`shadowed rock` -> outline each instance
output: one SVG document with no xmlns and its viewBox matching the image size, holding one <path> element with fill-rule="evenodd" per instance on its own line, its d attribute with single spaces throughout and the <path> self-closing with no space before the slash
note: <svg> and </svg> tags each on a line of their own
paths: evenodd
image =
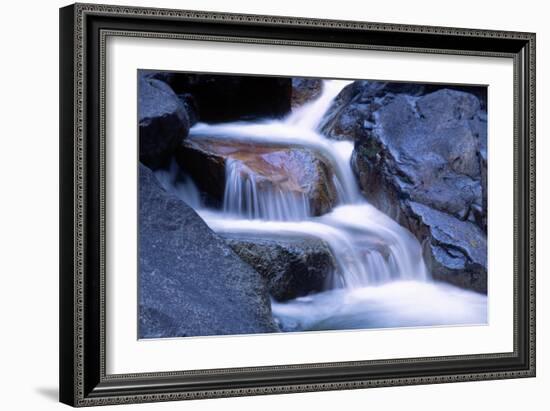
<svg viewBox="0 0 550 411">
<path fill-rule="evenodd" d="M 140 164 L 139 263 L 139 338 L 149 338 L 241 334 L 276 332 L 279 328 L 273 323 L 268 293 L 263 279 L 255 270 L 237 256 L 222 238 L 212 232 L 197 214 L 181 200 L 164 190 L 149 169 Z"/>
<path fill-rule="evenodd" d="M 189 130 L 189 120 L 185 106 L 168 85 L 162 81 L 145 77 L 139 77 L 139 143 L 140 161 L 149 166 L 155 168 L 165 165 L 173 152 L 187 135 Z"/>
<path fill-rule="evenodd" d="M 335 269 L 335 263 L 330 249 L 322 240 L 314 238 L 267 238 L 232 236 L 226 236 L 228 243 L 239 256 L 253 267 L 266 279 L 269 291 L 273 298 L 280 301 L 292 299 L 315 292 L 323 291 L 331 279 Z"/>
<path fill-rule="evenodd" d="M 304 78 L 292 78 L 292 90 L 291 105 L 293 109 L 301 106 L 315 99 L 321 95 L 322 89 L 322 79 Z"/>
<path fill-rule="evenodd" d="M 202 74 L 153 71 L 144 71 L 144 74 L 150 77 L 162 80 L 171 86 L 175 93 L 182 96 L 191 95 L 196 112 L 199 121 L 211 123 L 240 120 L 250 120 L 260 118 L 279 118 L 289 113 L 292 91 L 291 79 L 280 77 Z"/>
</svg>

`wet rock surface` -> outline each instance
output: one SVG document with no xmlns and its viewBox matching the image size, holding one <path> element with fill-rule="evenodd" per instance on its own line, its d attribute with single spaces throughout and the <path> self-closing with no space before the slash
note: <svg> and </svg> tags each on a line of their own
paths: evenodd
<svg viewBox="0 0 550 411">
<path fill-rule="evenodd" d="M 445 213 L 419 203 L 409 202 L 410 210 L 406 217 L 411 230 L 422 235 L 425 239 L 423 251 L 425 261 L 434 279 L 446 281 L 456 285 L 487 294 L 487 239 L 485 233 L 477 226 L 471 222 L 459 220 Z"/>
<path fill-rule="evenodd" d="M 226 179 L 227 161 L 238 161 L 241 173 L 254 177 L 255 183 L 259 190 L 267 190 L 294 193 L 305 196 L 309 201 L 310 209 L 313 215 L 321 215 L 331 210 L 337 201 L 337 195 L 333 182 L 332 173 L 325 163 L 310 150 L 302 148 L 264 146 L 233 141 L 225 141 L 201 139 L 189 139 L 183 142 L 176 154 L 176 159 L 181 168 L 190 174 L 201 190 L 209 194 L 211 204 L 219 206 L 223 200 Z"/>
<path fill-rule="evenodd" d="M 292 89 L 291 106 L 293 110 L 309 102 L 314 100 L 321 95 L 322 87 L 322 79 L 302 78 L 292 78 Z"/>
<path fill-rule="evenodd" d="M 279 330 L 272 320 L 269 296 L 264 280 L 260 274 L 238 257 L 223 239 L 210 230 L 201 218 L 181 200 L 164 190 L 149 169 L 140 165 L 139 254 L 139 338 L 149 338 L 241 334 L 275 332 Z"/>
<path fill-rule="evenodd" d="M 233 250 L 246 262 L 256 269 L 266 280 L 269 292 L 273 298 L 279 301 L 284 301 L 324 290 L 334 274 L 336 268 L 332 254 L 326 243 L 316 238 L 269 238 L 249 237 L 225 235 L 226 240 Z"/>
</svg>

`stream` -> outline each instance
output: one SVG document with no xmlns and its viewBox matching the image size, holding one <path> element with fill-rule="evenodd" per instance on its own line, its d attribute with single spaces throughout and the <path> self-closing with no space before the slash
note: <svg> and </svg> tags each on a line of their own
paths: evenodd
<svg viewBox="0 0 550 411">
<path fill-rule="evenodd" d="M 190 178 L 174 187 L 180 197 L 196 210 L 212 230 L 223 235 L 235 234 L 254 237 L 315 237 L 324 241 L 332 252 L 336 265 L 336 272 L 324 291 L 283 302 L 272 300 L 272 313 L 282 331 L 328 330 L 478 324 L 487 324 L 487 296 L 432 280 L 423 259 L 421 246 L 414 235 L 370 204 L 359 191 L 350 163 L 353 147 L 353 142 L 331 140 L 318 133 L 317 128 L 335 97 L 350 81 L 324 80 L 322 94 L 315 100 L 300 107 L 283 119 L 215 124 L 198 123 L 191 128 L 189 139 L 267 145 L 274 147 L 290 147 L 305 148 L 315 153 L 332 170 L 332 180 L 336 193 L 336 204 L 331 211 L 319 216 L 314 215 L 307 197 L 292 190 L 267 188 L 239 160 L 227 160 L 226 165 L 226 181 L 222 208 L 217 210 L 202 206 L 197 188 Z M 168 171 L 157 171 L 158 180 L 169 181 Z"/>
</svg>

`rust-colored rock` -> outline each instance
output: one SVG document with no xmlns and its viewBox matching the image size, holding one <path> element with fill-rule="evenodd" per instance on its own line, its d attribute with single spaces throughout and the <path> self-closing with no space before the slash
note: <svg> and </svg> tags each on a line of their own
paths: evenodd
<svg viewBox="0 0 550 411">
<path fill-rule="evenodd" d="M 223 201 L 226 177 L 226 166 L 229 159 L 239 162 L 239 170 L 243 173 L 253 176 L 258 189 L 273 189 L 305 196 L 309 201 L 310 210 L 313 215 L 321 215 L 331 210 L 336 203 L 337 197 L 336 190 L 333 183 L 333 174 L 329 167 L 312 151 L 304 148 L 282 147 L 235 141 L 226 141 L 204 138 L 190 138 L 182 143 L 176 155 L 176 159 L 181 168 L 188 172 L 201 190 L 207 193 L 211 198 L 211 202 L 215 205 L 220 205 Z"/>
</svg>

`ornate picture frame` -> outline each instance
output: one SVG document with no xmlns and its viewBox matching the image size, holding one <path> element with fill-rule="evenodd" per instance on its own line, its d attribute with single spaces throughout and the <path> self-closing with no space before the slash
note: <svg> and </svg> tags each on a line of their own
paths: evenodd
<svg viewBox="0 0 550 411">
<path fill-rule="evenodd" d="M 84 406 L 315 391 L 530 377 L 535 377 L 535 34 L 531 33 L 343 21 L 85 4 L 76 4 L 60 9 L 60 250 L 60 401 L 73 406 Z M 111 37 L 126 37 L 329 48 L 456 56 L 476 56 L 508 59 L 513 62 L 514 218 L 510 223 L 514 226 L 513 309 L 513 350 L 509 352 L 481 353 L 462 355 L 366 360 L 358 358 L 353 361 L 271 365 L 267 366 L 113 374 L 106 372 L 106 315 L 106 261 L 109 257 L 105 239 L 109 218 L 106 214 L 106 116 L 105 95 L 108 84 L 106 65 L 106 40 Z"/>
</svg>

